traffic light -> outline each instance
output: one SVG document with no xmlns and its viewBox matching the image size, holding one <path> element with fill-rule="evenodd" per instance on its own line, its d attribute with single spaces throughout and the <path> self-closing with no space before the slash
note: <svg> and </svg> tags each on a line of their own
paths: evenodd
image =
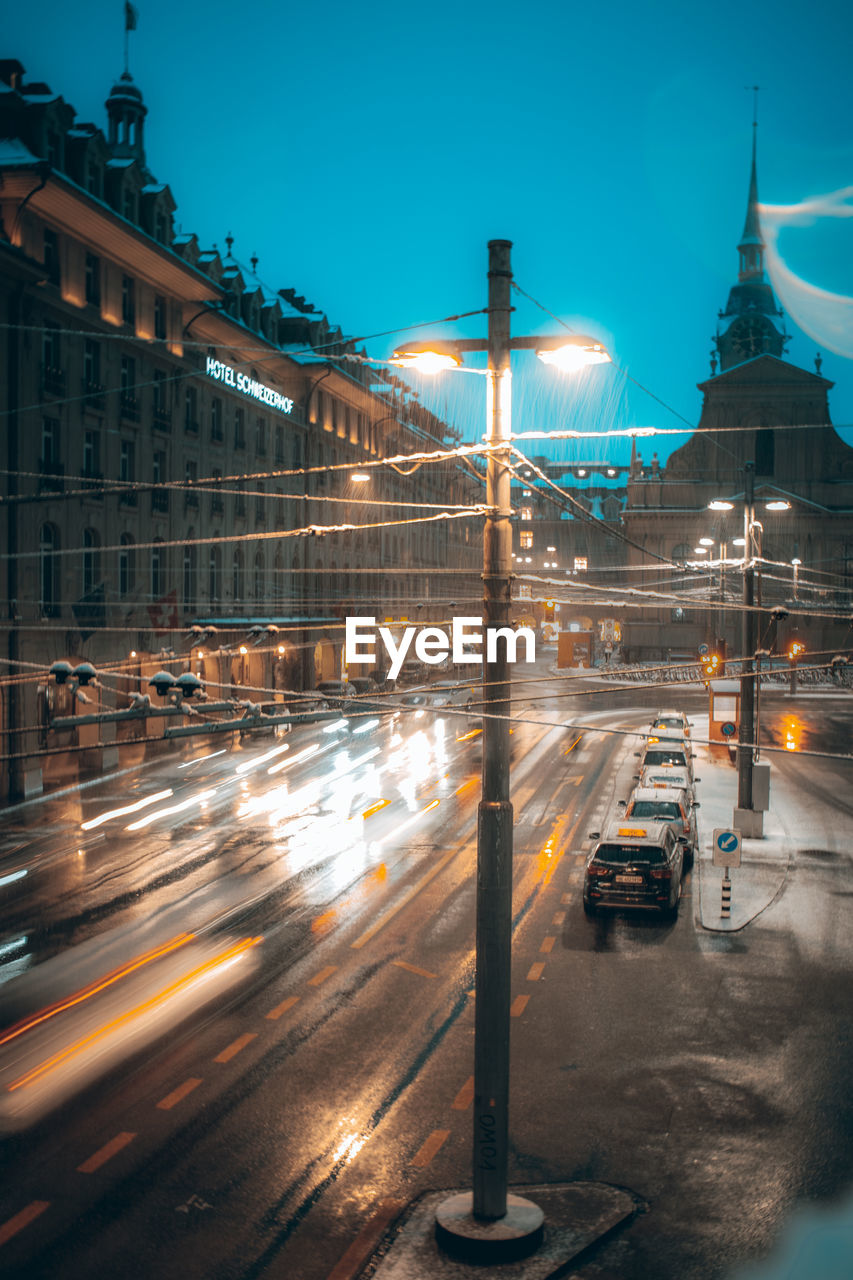
<svg viewBox="0 0 853 1280">
<path fill-rule="evenodd" d="M 704 677 L 706 681 L 717 677 L 721 674 L 720 667 L 720 656 L 715 652 L 709 652 L 700 658 Z"/>
<path fill-rule="evenodd" d="M 805 646 L 802 642 L 792 641 L 789 644 L 787 657 L 788 656 L 789 660 L 796 660 L 801 654 L 805 652 Z"/>
</svg>

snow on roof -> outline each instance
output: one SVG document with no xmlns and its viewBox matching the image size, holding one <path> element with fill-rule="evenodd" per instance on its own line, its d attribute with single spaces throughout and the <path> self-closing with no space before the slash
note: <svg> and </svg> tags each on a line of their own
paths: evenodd
<svg viewBox="0 0 853 1280">
<path fill-rule="evenodd" d="M 107 163 L 107 167 L 113 169 L 125 169 L 130 167 L 136 163 L 135 158 L 112 158 Z"/>
<path fill-rule="evenodd" d="M 0 164 L 23 164 L 38 163 L 39 159 L 17 138 L 0 139 Z"/>
</svg>

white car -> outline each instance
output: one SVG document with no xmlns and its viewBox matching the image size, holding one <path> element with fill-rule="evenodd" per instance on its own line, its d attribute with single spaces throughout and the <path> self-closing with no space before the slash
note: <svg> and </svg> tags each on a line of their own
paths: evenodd
<svg viewBox="0 0 853 1280">
<path fill-rule="evenodd" d="M 686 791 L 691 799 L 691 803 L 695 803 L 695 783 L 702 779 L 692 778 L 688 770 L 669 765 L 657 766 L 649 765 L 641 770 L 640 775 L 634 775 L 640 787 L 646 789 L 682 790 Z"/>
<path fill-rule="evenodd" d="M 675 835 L 684 848 L 685 860 L 688 865 L 692 864 L 698 840 L 698 833 L 695 810 L 699 807 L 691 792 L 684 788 L 652 787 L 637 787 L 626 802 L 619 802 L 620 806 L 625 805 L 623 821 L 669 821 Z"/>
<path fill-rule="evenodd" d="M 664 709 L 656 712 L 650 727 L 650 733 L 659 730 L 680 733 L 689 739 L 692 725 L 685 713 L 677 710 Z"/>
</svg>

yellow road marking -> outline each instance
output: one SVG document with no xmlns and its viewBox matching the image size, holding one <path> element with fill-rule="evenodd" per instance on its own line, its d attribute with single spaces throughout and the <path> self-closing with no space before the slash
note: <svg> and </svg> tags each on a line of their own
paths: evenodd
<svg viewBox="0 0 853 1280">
<path fill-rule="evenodd" d="M 368 1221 L 327 1276 L 327 1280 L 349 1280 L 359 1272 L 370 1256 L 391 1222 L 404 1207 L 404 1201 L 389 1199 L 382 1202 L 378 1210 Z"/>
<path fill-rule="evenodd" d="M 276 1020 L 296 1004 L 300 998 L 299 996 L 291 996 L 265 1015 L 268 1020 Z"/>
<path fill-rule="evenodd" d="M 455 793 L 457 797 L 463 794 L 475 785 L 478 780 L 477 775 L 469 779 L 458 788 L 456 789 Z"/>
<path fill-rule="evenodd" d="M 565 923 L 566 913 L 564 912 L 560 911 L 555 913 L 552 919 L 552 925 L 560 927 Z"/>
<path fill-rule="evenodd" d="M 331 976 L 339 967 L 335 965 L 330 965 L 325 967 L 309 980 L 308 985 L 318 986 Z"/>
<path fill-rule="evenodd" d="M 527 981 L 536 981 L 540 978 L 545 967 L 545 962 L 537 962 L 532 965 L 527 975 Z"/>
<path fill-rule="evenodd" d="M 524 1011 L 529 1000 L 529 995 L 518 995 L 510 1007 L 510 1017 L 519 1017 Z"/>
<path fill-rule="evenodd" d="M 233 1042 L 216 1056 L 214 1061 L 218 1063 L 226 1063 L 257 1037 L 257 1033 L 248 1032 L 243 1035 Z"/>
<path fill-rule="evenodd" d="M 575 775 L 571 780 L 571 785 L 578 787 L 583 780 L 584 775 Z"/>
<path fill-rule="evenodd" d="M 0 1246 L 6 1242 L 36 1218 L 49 1206 L 50 1202 L 37 1200 L 32 1202 L 17 1214 L 0 1226 Z"/>
<path fill-rule="evenodd" d="M 423 1168 L 427 1166 L 450 1135 L 450 1130 L 435 1130 L 426 1140 L 413 1158 L 411 1164 L 416 1167 Z"/>
<path fill-rule="evenodd" d="M 202 1083 L 202 1078 L 193 1078 L 191 1077 L 175 1090 L 160 1101 L 157 1105 L 157 1109 L 167 1110 L 171 1109 L 199 1085 Z"/>
<path fill-rule="evenodd" d="M 456 1096 L 452 1104 L 452 1109 L 459 1110 L 465 1110 L 471 1105 L 474 1095 L 474 1076 L 470 1076 Z"/>
<path fill-rule="evenodd" d="M 136 1137 L 136 1133 L 122 1132 L 105 1145 L 80 1165 L 77 1172 L 90 1173 L 94 1172 L 132 1141 Z"/>
<path fill-rule="evenodd" d="M 408 963 L 400 960 L 391 961 L 394 965 L 414 974 L 428 978 L 437 978 L 436 974 Z"/>
<path fill-rule="evenodd" d="M 449 850 L 413 888 L 396 904 L 392 907 L 372 926 L 350 945 L 354 949 L 359 949 L 367 943 L 440 872 L 444 867 L 468 842 L 466 841 L 454 849 Z"/>
<path fill-rule="evenodd" d="M 540 952 L 546 953 L 550 953 L 556 940 L 555 936 L 546 936 L 543 941 L 540 947 Z"/>
<path fill-rule="evenodd" d="M 564 893 L 561 897 L 561 902 L 563 905 L 567 905 L 571 903 L 572 899 L 572 895 L 569 893 Z"/>
<path fill-rule="evenodd" d="M 578 737 L 568 747 L 564 749 L 562 754 L 565 756 L 569 755 L 572 750 L 576 747 L 581 740 L 582 735 L 578 735 Z"/>
</svg>

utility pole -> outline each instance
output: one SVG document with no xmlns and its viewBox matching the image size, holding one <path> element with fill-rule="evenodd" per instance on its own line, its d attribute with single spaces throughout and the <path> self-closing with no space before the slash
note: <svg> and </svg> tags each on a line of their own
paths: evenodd
<svg viewBox="0 0 853 1280">
<path fill-rule="evenodd" d="M 513 810 L 509 797 L 509 720 L 511 704 L 506 645 L 495 645 L 494 661 L 483 663 L 483 756 L 482 795 L 478 815 L 477 871 L 473 1179 L 473 1211 L 475 1218 L 497 1220 L 507 1213 L 507 1195 Z M 488 312 L 487 505 L 484 533 L 483 600 L 484 645 L 490 629 L 509 626 L 512 553 L 509 453 L 511 427 L 510 386 L 511 241 L 489 241 Z"/>
<path fill-rule="evenodd" d="M 756 645 L 754 599 L 755 568 L 754 541 L 754 462 L 747 462 L 745 468 L 744 550 L 742 633 L 742 660 L 740 684 L 740 710 L 737 755 L 738 783 L 738 810 L 751 811 L 753 807 L 753 749 L 755 701 L 754 656 Z"/>
</svg>

